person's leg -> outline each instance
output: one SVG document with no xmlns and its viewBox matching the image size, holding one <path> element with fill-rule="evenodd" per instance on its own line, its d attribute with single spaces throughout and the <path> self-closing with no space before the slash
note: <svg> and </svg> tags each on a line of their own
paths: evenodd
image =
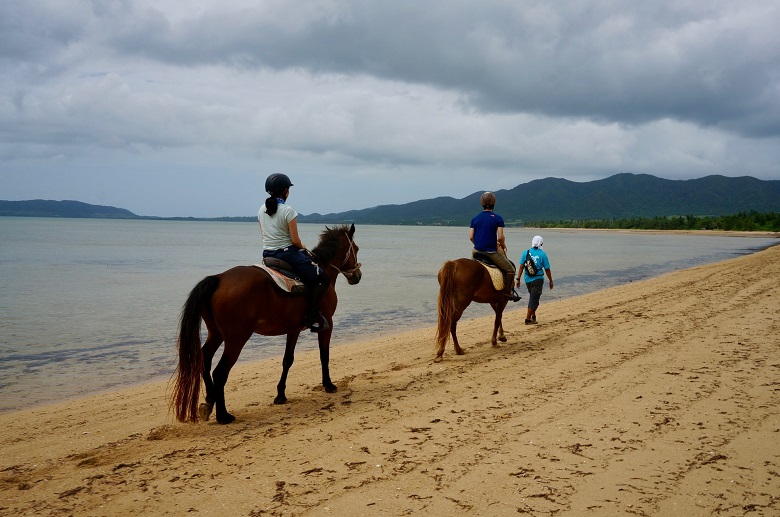
<svg viewBox="0 0 780 517">
<path fill-rule="evenodd" d="M 543 280 L 535 280 L 526 284 L 529 292 L 529 298 L 527 314 L 525 324 L 535 324 L 536 322 L 535 314 L 539 304 L 543 288 Z"/>
<path fill-rule="evenodd" d="M 329 328 L 327 321 L 320 313 L 319 306 L 321 301 L 329 286 L 329 279 L 319 267 L 313 263 L 307 255 L 292 247 L 289 251 L 281 253 L 279 258 L 288 262 L 295 273 L 301 278 L 305 286 L 306 306 L 303 325 L 309 328 L 314 332 L 320 332 Z"/>
<path fill-rule="evenodd" d="M 505 274 L 505 291 L 504 291 L 506 298 L 514 300 L 514 288 L 515 268 L 511 261 L 501 252 L 490 253 L 490 256 L 493 261 Z"/>
<path fill-rule="evenodd" d="M 329 281 L 326 276 L 323 281 L 308 287 L 306 292 L 307 296 L 307 307 L 304 319 L 304 325 L 308 327 L 314 332 L 319 332 L 327 330 L 330 328 L 326 318 L 320 313 L 320 303 L 329 286 Z"/>
</svg>

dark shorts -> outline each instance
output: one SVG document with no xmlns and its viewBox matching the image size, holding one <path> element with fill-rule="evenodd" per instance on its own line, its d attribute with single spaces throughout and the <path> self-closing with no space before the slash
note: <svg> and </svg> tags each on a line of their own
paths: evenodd
<svg viewBox="0 0 780 517">
<path fill-rule="evenodd" d="M 535 310 L 538 308 L 543 290 L 544 280 L 543 278 L 534 280 L 526 284 L 529 294 L 528 308 Z"/>
</svg>

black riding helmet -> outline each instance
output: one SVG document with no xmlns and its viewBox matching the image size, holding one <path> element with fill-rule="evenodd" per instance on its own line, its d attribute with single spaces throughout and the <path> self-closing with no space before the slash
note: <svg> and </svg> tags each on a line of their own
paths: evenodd
<svg viewBox="0 0 780 517">
<path fill-rule="evenodd" d="M 279 173 L 275 173 L 268 176 L 265 183 L 265 189 L 269 194 L 274 195 L 282 193 L 286 189 L 294 185 L 292 183 L 287 175 Z"/>
</svg>

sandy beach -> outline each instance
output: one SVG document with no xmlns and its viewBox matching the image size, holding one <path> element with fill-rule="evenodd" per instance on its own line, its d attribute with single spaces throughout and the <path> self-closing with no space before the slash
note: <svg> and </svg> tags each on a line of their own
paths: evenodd
<svg viewBox="0 0 780 517">
<path fill-rule="evenodd" d="M 490 347 L 491 317 L 461 322 L 458 337 L 467 354 L 456 357 L 449 342 L 443 362 L 434 365 L 434 328 L 332 347 L 330 372 L 340 391 L 327 395 L 319 384 L 320 368 L 317 352 L 298 353 L 288 381 L 288 405 L 273 406 L 281 359 L 238 365 L 225 388 L 229 409 L 238 419 L 231 425 L 177 423 L 168 409 L 169 386 L 163 381 L 53 405 L 0 415 L 2 443 L 0 515 L 240 515 L 481 515 L 780 515 L 780 245 L 754 254 L 556 302 L 541 301 L 536 327 L 523 325 L 527 295 L 503 319 L 508 341 L 496 348 Z"/>
</svg>

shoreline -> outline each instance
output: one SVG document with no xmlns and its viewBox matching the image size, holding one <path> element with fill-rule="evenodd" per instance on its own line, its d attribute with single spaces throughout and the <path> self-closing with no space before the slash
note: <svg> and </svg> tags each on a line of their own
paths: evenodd
<svg viewBox="0 0 780 517">
<path fill-rule="evenodd" d="M 780 511 L 780 320 L 780 247 L 774 246 L 759 252 L 561 300 L 541 303 L 538 326 L 522 325 L 523 311 L 510 311 L 503 317 L 508 343 L 490 347 L 491 316 L 461 322 L 458 334 L 466 355 L 456 357 L 449 342 L 442 363 L 433 364 L 435 328 L 427 328 L 335 346 L 331 350 L 331 373 L 340 391 L 329 395 L 322 390 L 317 350 L 298 353 L 288 381 L 288 404 L 276 407 L 272 402 L 281 368 L 277 358 L 236 365 L 226 386 L 227 405 L 238 421 L 225 427 L 214 423 L 180 424 L 167 412 L 167 380 L 0 415 L 4 444 L 0 473 L 0 515 L 121 515 L 135 513 L 176 516 L 188 511 L 224 515 L 399 515 L 423 510 L 435 515 L 513 514 L 663 515 L 747 512 L 771 516 Z"/>
<path fill-rule="evenodd" d="M 780 240 L 780 232 L 750 231 L 705 230 L 681 230 L 629 229 L 586 228 L 539 228 L 538 227 L 521 227 L 525 229 L 544 231 L 550 230 L 559 231 L 594 232 L 628 233 L 633 234 L 660 234 L 705 236 L 731 237 L 775 238 Z"/>
<path fill-rule="evenodd" d="M 677 231 L 667 230 L 626 230 L 604 229 L 576 229 L 560 228 L 554 229 L 546 228 L 541 231 L 552 230 L 556 232 L 586 232 L 640 234 L 644 233 L 657 234 L 696 234 L 700 236 L 721 236 L 767 238 L 773 238 L 780 239 L 780 233 L 762 232 L 729 232 L 706 230 L 681 230 Z M 121 384 L 67 397 L 59 401 L 46 400 L 34 403 L 24 408 L 0 409 L 0 416 L 26 409 L 46 408 L 48 406 L 89 397 L 110 394 L 123 389 L 139 387 L 149 383 L 168 381 L 169 375 L 160 375 L 153 378 L 149 378 L 127 384 Z M 344 346 L 351 344 L 382 339 L 388 335 L 388 330 L 381 330 L 370 333 L 363 337 L 358 337 L 350 335 L 331 344 L 332 348 Z M 284 353 L 283 341 L 279 341 L 279 346 L 268 352 L 261 358 L 244 359 L 240 357 L 236 367 L 262 361 L 280 361 Z M 509 304 L 504 312 L 505 316 L 514 311 L 520 311 L 525 312 L 525 300 L 517 304 Z M 436 323 L 420 323 L 408 329 L 412 331 L 424 331 Z M 750 249 L 748 254 L 753 254 L 767 248 L 780 245 L 780 240 L 759 248 Z M 468 309 L 462 322 L 488 317 L 470 314 Z M 299 344 L 298 353 L 304 345 L 316 349 L 316 342 L 306 342 L 302 340 Z M 571 294 L 564 298 L 557 298 L 553 301 L 562 301 L 582 294 Z M 545 288 L 546 296 L 549 300 L 550 292 Z M 626 284 L 635 282 L 635 280 L 629 280 Z"/>
</svg>

